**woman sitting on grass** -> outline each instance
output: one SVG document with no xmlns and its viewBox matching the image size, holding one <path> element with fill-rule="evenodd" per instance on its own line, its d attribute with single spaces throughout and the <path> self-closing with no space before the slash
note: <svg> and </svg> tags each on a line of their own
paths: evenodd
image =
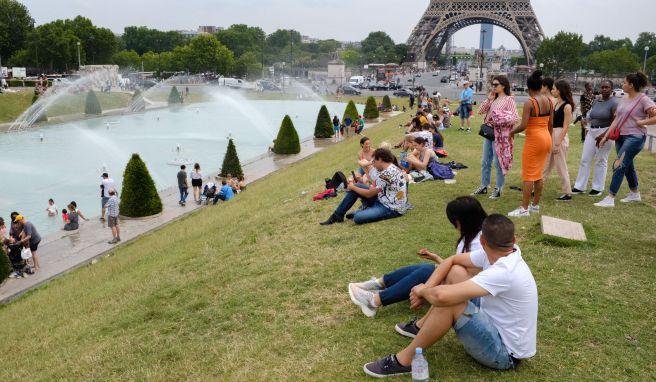
<svg viewBox="0 0 656 382">
<path fill-rule="evenodd" d="M 419 284 L 425 283 L 436 269 L 435 264 L 421 263 L 408 266 L 368 281 L 357 283 L 349 283 L 348 288 L 349 296 L 356 305 L 360 306 L 363 313 L 368 317 L 374 317 L 380 307 L 407 300 L 413 287 Z M 461 196 L 450 202 L 446 208 L 446 213 L 449 220 L 460 235 L 457 244 L 456 253 L 464 253 L 482 249 L 480 242 L 480 234 L 483 221 L 488 215 L 476 198 L 468 196 Z M 438 264 L 442 263 L 442 258 L 424 248 L 416 254 L 423 259 L 431 260 Z"/>
<path fill-rule="evenodd" d="M 373 162 L 373 155 L 374 151 L 372 147 L 370 139 L 367 137 L 362 137 L 360 140 L 361 149 L 358 154 L 358 163 L 365 163 L 365 160 L 370 166 Z M 362 165 L 359 169 L 359 174 L 364 175 L 365 173 L 365 167 L 368 165 Z"/>
<path fill-rule="evenodd" d="M 414 150 L 411 154 L 406 157 L 406 161 L 410 164 L 410 170 L 421 171 L 427 170 L 429 163 L 436 160 L 436 155 L 432 148 L 427 146 L 427 141 L 422 137 L 415 137 L 414 140 Z"/>
</svg>

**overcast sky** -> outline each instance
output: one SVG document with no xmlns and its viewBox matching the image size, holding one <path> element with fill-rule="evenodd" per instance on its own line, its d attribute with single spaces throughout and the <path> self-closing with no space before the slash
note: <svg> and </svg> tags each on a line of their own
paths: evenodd
<svg viewBox="0 0 656 382">
<path fill-rule="evenodd" d="M 269 34 L 279 28 L 292 28 L 306 35 L 323 39 L 332 38 L 342 41 L 359 41 L 365 38 L 369 32 L 381 30 L 387 33 L 398 43 L 405 42 L 428 5 L 429 0 L 251 0 L 188 0 L 182 1 L 160 0 L 22 0 L 29 10 L 37 25 L 57 19 L 72 18 L 79 14 L 88 18 L 96 25 L 108 28 L 120 34 L 125 26 L 145 26 L 162 30 L 196 30 L 199 25 L 213 25 L 225 27 L 240 23 L 260 27 Z M 580 33 L 586 42 L 591 40 L 595 34 L 604 34 L 615 39 L 629 37 L 634 41 L 640 32 L 656 30 L 654 19 L 656 12 L 656 0 L 533 0 L 532 4 L 546 35 L 551 36 L 562 30 Z M 479 26 L 471 26 L 455 34 L 455 46 L 478 47 Z M 507 31 L 495 27 L 493 47 L 519 48 L 519 44 Z"/>
</svg>

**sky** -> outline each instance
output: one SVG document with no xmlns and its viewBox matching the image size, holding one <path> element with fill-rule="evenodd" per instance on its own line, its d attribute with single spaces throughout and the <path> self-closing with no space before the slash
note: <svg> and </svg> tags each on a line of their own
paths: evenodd
<svg viewBox="0 0 656 382">
<path fill-rule="evenodd" d="M 187 0 L 183 1 L 163 0 L 18 0 L 28 8 L 37 25 L 58 19 L 73 18 L 78 15 L 88 17 L 95 25 L 108 28 L 120 34 L 125 26 L 145 26 L 161 30 L 196 30 L 199 25 L 211 25 L 227 27 L 233 24 L 244 24 L 261 27 L 267 34 L 279 29 L 294 29 L 305 35 L 322 39 L 334 38 L 340 41 L 362 41 L 369 32 L 381 30 L 389 34 L 396 43 L 405 42 L 429 4 L 429 0 L 349 0 Z M 532 0 L 532 5 L 546 36 L 552 36 L 561 30 L 582 34 L 585 42 L 592 40 L 596 34 L 603 34 L 614 39 L 629 37 L 634 42 L 640 32 L 656 30 L 653 20 L 656 9 L 656 0 L 630 0 L 631 8 L 621 6 L 617 0 Z M 464 47 L 478 47 L 480 26 L 472 26 L 455 33 L 454 45 Z M 494 29 L 493 48 L 503 45 L 510 49 L 519 49 L 519 44 L 511 34 L 499 28 Z"/>
</svg>

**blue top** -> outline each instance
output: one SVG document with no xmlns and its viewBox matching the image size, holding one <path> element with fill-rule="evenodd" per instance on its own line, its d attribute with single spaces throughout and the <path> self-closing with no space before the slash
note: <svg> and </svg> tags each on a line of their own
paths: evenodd
<svg viewBox="0 0 656 382">
<path fill-rule="evenodd" d="M 227 201 L 233 198 L 234 196 L 233 190 L 232 190 L 231 186 L 227 185 L 223 185 L 220 190 L 220 194 L 221 194 L 226 198 L 223 200 Z"/>
<path fill-rule="evenodd" d="M 472 88 L 467 88 L 461 92 L 460 99 L 462 104 L 471 104 L 473 96 L 474 93 Z M 469 99 L 465 101 L 464 101 L 467 97 Z"/>
</svg>

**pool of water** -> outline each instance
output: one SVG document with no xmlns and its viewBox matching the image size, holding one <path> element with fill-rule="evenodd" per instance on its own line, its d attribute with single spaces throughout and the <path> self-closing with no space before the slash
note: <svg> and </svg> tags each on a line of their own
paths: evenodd
<svg viewBox="0 0 656 382">
<path fill-rule="evenodd" d="M 138 114 L 100 118 L 0 134 L 0 215 L 8 222 L 11 211 L 18 211 L 35 224 L 40 233 L 47 234 L 63 228 L 61 217 L 47 217 L 46 210 L 48 198 L 53 198 L 60 211 L 71 201 L 75 200 L 80 210 L 88 217 L 100 216 L 100 175 L 106 171 L 113 178 L 120 191 L 123 171 L 132 153 L 138 153 L 146 163 L 159 190 L 176 185 L 177 166 L 166 163 L 179 158 L 191 158 L 200 164 L 204 176 L 220 169 L 229 135 L 234 139 L 241 163 L 265 153 L 275 137 L 285 113 L 291 116 L 301 139 L 312 137 L 318 112 L 322 104 L 326 104 L 331 114 L 343 115 L 346 104 L 305 101 L 240 100 L 229 96 L 222 96 L 211 102 L 154 110 Z"/>
</svg>

